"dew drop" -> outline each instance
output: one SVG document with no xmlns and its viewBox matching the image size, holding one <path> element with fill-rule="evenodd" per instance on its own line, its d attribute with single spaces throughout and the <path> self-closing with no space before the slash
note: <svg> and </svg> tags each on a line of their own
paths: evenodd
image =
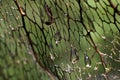
<svg viewBox="0 0 120 80">
<path fill-rule="evenodd" d="M 91 66 L 91 61 L 88 55 L 85 53 L 84 56 L 84 60 L 86 67 L 90 68 Z"/>
<path fill-rule="evenodd" d="M 70 54 L 71 52 L 70 57 L 70 62 L 71 60 L 73 64 L 76 63 L 79 59 L 79 57 L 76 49 L 71 43 L 71 49 Z"/>
<path fill-rule="evenodd" d="M 55 61 L 53 60 L 55 60 L 55 56 L 54 55 L 50 53 L 50 56 L 51 60 Z"/>
<path fill-rule="evenodd" d="M 56 32 L 54 36 L 55 42 L 57 45 L 61 40 L 62 38 L 60 32 L 58 32 L 60 31 Z"/>
</svg>

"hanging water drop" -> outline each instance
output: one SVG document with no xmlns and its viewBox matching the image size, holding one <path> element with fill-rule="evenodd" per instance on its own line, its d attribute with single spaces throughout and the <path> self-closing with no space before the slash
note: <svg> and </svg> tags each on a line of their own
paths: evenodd
<svg viewBox="0 0 120 80">
<path fill-rule="evenodd" d="M 79 57 L 77 51 L 75 47 L 74 48 L 72 44 L 71 46 L 71 49 L 70 54 L 71 52 L 70 56 L 70 60 L 73 64 L 77 62 L 79 59 Z"/>
<path fill-rule="evenodd" d="M 55 55 L 51 53 L 50 54 L 51 61 L 52 59 L 54 62 L 55 58 Z"/>
<path fill-rule="evenodd" d="M 90 69 L 91 65 L 91 61 L 89 57 L 85 52 L 84 55 L 84 60 L 86 67 L 89 67 Z"/>
<path fill-rule="evenodd" d="M 55 42 L 57 45 L 61 40 L 62 38 L 60 32 L 58 32 L 60 31 L 56 32 L 54 36 Z"/>
</svg>

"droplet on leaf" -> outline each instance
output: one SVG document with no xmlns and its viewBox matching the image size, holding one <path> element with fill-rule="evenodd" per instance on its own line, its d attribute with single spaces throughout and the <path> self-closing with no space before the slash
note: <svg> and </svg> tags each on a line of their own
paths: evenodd
<svg viewBox="0 0 120 80">
<path fill-rule="evenodd" d="M 50 56 L 51 60 L 55 61 L 53 60 L 55 60 L 55 56 L 54 55 L 50 53 Z"/>
<path fill-rule="evenodd" d="M 70 56 L 70 60 L 73 64 L 77 62 L 79 59 L 79 58 L 76 48 L 71 45 L 71 49 L 70 54 L 71 52 Z"/>
<path fill-rule="evenodd" d="M 57 45 L 61 40 L 62 38 L 60 32 L 59 31 L 55 33 L 54 38 Z"/>
<path fill-rule="evenodd" d="M 89 67 L 90 69 L 91 65 L 91 61 L 88 55 L 85 53 L 84 56 L 84 60 L 86 67 Z"/>
</svg>

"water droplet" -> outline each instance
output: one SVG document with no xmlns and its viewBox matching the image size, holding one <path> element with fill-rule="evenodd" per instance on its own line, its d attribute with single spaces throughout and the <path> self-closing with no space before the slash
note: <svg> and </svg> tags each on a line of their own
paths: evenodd
<svg viewBox="0 0 120 80">
<path fill-rule="evenodd" d="M 91 61 L 88 55 L 85 53 L 84 56 L 84 60 L 86 67 L 89 67 L 90 69 L 91 65 Z"/>
<path fill-rule="evenodd" d="M 51 60 L 55 61 L 53 60 L 55 60 L 55 56 L 54 55 L 50 53 L 50 56 Z"/>
<path fill-rule="evenodd" d="M 70 58 L 70 62 L 71 60 L 73 64 L 77 62 L 79 59 L 79 57 L 77 51 L 75 47 L 73 47 L 72 43 L 71 45 L 71 49 L 70 53 L 71 51 Z"/>
<path fill-rule="evenodd" d="M 59 31 L 55 33 L 54 38 L 57 45 L 61 40 L 62 38 L 60 32 Z"/>
</svg>

